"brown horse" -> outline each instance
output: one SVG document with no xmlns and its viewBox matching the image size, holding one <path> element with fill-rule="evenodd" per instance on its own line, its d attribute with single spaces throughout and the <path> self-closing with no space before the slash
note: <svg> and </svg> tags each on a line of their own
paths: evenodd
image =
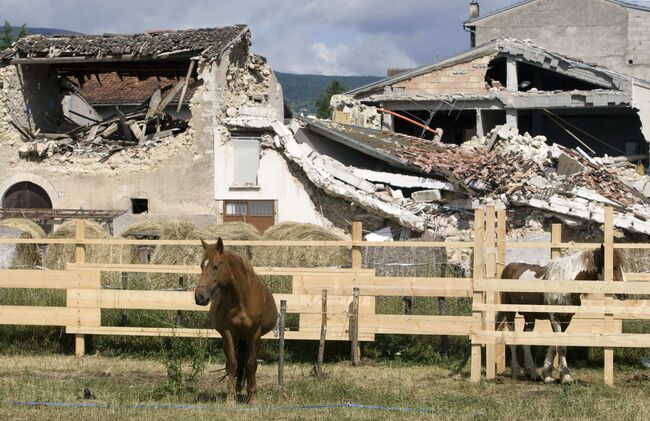
<svg viewBox="0 0 650 421">
<path fill-rule="evenodd" d="M 501 279 L 519 279 L 528 281 L 543 280 L 602 280 L 604 271 L 604 245 L 597 249 L 577 253 L 564 257 L 552 259 L 546 267 L 524 263 L 510 263 L 504 268 Z M 552 305 L 581 305 L 581 298 L 579 293 L 541 293 L 501 292 L 501 304 Z M 533 331 L 536 320 L 549 320 L 554 332 L 564 332 L 568 328 L 574 313 L 556 313 L 520 312 L 524 318 L 524 332 Z M 568 383 L 572 381 L 566 359 L 566 346 L 549 346 L 543 368 L 544 381 L 549 383 L 554 381 L 552 377 L 553 363 L 557 351 L 562 383 Z M 497 312 L 496 319 L 497 330 L 503 330 L 504 327 L 514 332 L 515 312 Z M 526 370 L 530 379 L 534 381 L 539 379 L 529 346 L 524 345 L 524 354 Z M 614 270 L 614 281 L 626 281 L 622 268 L 623 258 L 618 250 L 614 250 L 613 266 Z M 516 346 L 511 345 L 511 375 L 515 378 L 519 376 L 520 367 L 517 359 Z M 616 294 L 615 298 L 622 299 L 628 298 L 623 294 Z"/>
<path fill-rule="evenodd" d="M 228 401 L 234 401 L 237 394 L 241 392 L 244 382 L 247 386 L 247 402 L 255 399 L 256 387 L 257 353 L 261 336 L 272 330 L 275 326 L 278 314 L 276 304 L 270 289 L 255 272 L 249 260 L 224 249 L 222 239 L 218 238 L 217 244 L 209 245 L 201 239 L 204 251 L 200 266 L 202 271 L 195 293 L 195 303 L 203 306 L 211 302 L 209 314 L 212 328 L 216 329 L 222 337 L 226 361 L 227 395 Z"/>
</svg>

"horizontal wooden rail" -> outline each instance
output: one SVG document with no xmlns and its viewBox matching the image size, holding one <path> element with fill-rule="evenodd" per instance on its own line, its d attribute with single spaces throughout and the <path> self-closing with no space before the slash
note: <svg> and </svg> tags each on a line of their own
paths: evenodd
<svg viewBox="0 0 650 421">
<path fill-rule="evenodd" d="M 650 290 L 650 283 L 642 282 L 615 282 L 593 281 L 567 281 L 547 280 L 531 282 L 529 281 L 502 279 L 480 279 L 474 281 L 474 287 L 475 291 L 500 292 L 526 292 L 549 293 L 580 293 L 603 294 L 648 294 Z"/>
<path fill-rule="evenodd" d="M 480 311 L 523 312 L 556 313 L 591 314 L 597 315 L 602 318 L 604 313 L 612 314 L 618 318 L 641 319 L 650 319 L 650 305 L 644 300 L 637 302 L 635 306 L 621 306 L 613 305 L 609 306 L 603 305 L 583 305 L 579 306 L 561 305 L 536 305 L 514 304 L 473 304 L 473 310 Z"/>
<path fill-rule="evenodd" d="M 42 271 L 38 270 L 5 270 L 0 270 L 0 288 L 31 288 L 57 289 L 80 288 L 100 288 L 100 273 L 96 271 L 78 271 L 46 270 Z"/>
<path fill-rule="evenodd" d="M 220 338 L 219 333 L 212 329 L 173 328 L 175 327 L 164 328 L 150 327 L 117 327 L 109 326 L 87 327 L 68 326 L 65 333 L 74 334 L 109 335 L 118 336 L 138 336 L 161 337 L 182 337 L 205 338 Z M 292 340 L 318 340 L 320 336 L 320 332 L 312 332 L 290 331 L 285 331 L 285 339 Z M 348 332 L 328 332 L 328 340 L 349 340 Z M 374 335 L 363 335 L 359 334 L 359 341 L 370 341 L 374 340 Z M 272 331 L 262 337 L 262 339 L 268 339 L 277 340 L 276 334 Z"/>
<path fill-rule="evenodd" d="M 558 346 L 578 346 L 601 347 L 623 347 L 646 348 L 650 347 L 650 334 L 634 334 L 622 333 L 610 334 L 589 332 L 585 334 L 575 333 L 522 332 L 494 331 L 475 331 L 470 336 L 472 341 L 483 344 L 489 344 L 537 345 Z"/>
<path fill-rule="evenodd" d="M 293 293 L 316 294 L 326 289 L 330 295 L 342 295 L 347 296 L 351 295 L 354 288 L 359 288 L 361 296 L 416 296 L 439 297 L 470 297 L 472 293 L 472 278 L 433 278 L 401 277 L 359 277 L 353 282 L 346 282 L 338 277 L 326 276 L 304 275 L 306 276 L 293 276 Z"/>
<path fill-rule="evenodd" d="M 73 308 L 65 307 L 14 306 L 0 306 L 0 324 L 9 325 L 53 326 L 65 326 L 69 325 L 100 326 L 100 313 L 98 309 Z"/>
</svg>

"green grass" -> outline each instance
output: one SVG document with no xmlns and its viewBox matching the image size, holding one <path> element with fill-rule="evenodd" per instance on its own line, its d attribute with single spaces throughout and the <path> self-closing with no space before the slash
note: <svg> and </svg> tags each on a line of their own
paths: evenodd
<svg viewBox="0 0 650 421">
<path fill-rule="evenodd" d="M 286 400 L 279 399 L 276 364 L 261 364 L 258 372 L 259 398 L 255 411 L 248 411 L 251 407 L 242 403 L 232 406 L 225 405 L 224 399 L 225 383 L 217 383 L 222 363 L 211 361 L 197 378 L 194 390 L 162 396 L 156 392 L 167 379 L 165 365 L 159 360 L 144 358 L 112 358 L 92 356 L 77 360 L 70 356 L 4 356 L 0 360 L 0 418 L 5 419 L 49 419 L 78 418 L 145 419 L 383 419 L 528 419 L 650 419 L 650 375 L 645 372 L 617 368 L 615 389 L 602 385 L 602 370 L 583 369 L 573 372 L 578 384 L 571 386 L 537 384 L 500 377 L 495 381 L 472 384 L 468 378 L 468 367 L 458 373 L 440 365 L 419 365 L 392 363 L 376 363 L 354 368 L 345 363 L 326 364 L 324 368 L 325 378 L 321 381 L 312 376 L 310 364 L 296 364 L 285 366 Z M 421 408 L 435 411 L 431 413 L 397 412 L 354 408 L 281 410 L 278 406 L 296 406 L 342 403 L 346 402 L 393 407 Z M 74 403 L 89 402 L 81 399 L 84 388 L 89 388 L 98 399 L 89 401 L 112 406 L 102 408 L 31 408 L 13 405 L 14 401 L 52 401 Z M 143 404 L 205 404 L 208 409 L 129 409 L 121 405 Z"/>
</svg>

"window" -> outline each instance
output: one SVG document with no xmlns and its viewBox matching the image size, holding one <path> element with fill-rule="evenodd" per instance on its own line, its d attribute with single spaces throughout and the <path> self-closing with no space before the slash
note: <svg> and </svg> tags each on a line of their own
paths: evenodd
<svg viewBox="0 0 650 421">
<path fill-rule="evenodd" d="M 133 214 L 139 214 L 148 213 L 148 199 L 142 198 L 131 198 L 131 209 Z"/>
<path fill-rule="evenodd" d="M 232 136 L 233 154 L 233 186 L 239 187 L 252 186 L 257 186 L 257 179 L 260 155 L 260 138 L 256 137 Z"/>
<path fill-rule="evenodd" d="M 224 201 L 224 222 L 230 222 L 241 221 L 249 223 L 255 227 L 262 233 L 267 229 L 275 224 L 275 201 Z"/>
</svg>

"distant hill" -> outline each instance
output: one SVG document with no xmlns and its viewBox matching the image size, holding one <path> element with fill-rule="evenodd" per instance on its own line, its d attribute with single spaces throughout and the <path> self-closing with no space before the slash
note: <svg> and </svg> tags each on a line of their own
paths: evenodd
<svg viewBox="0 0 650 421">
<path fill-rule="evenodd" d="M 316 108 L 315 103 L 318 98 L 325 89 L 333 80 L 337 80 L 348 90 L 369 84 L 382 79 L 382 77 L 374 76 L 331 76 L 300 74 L 295 74 L 275 72 L 279 81 L 283 88 L 284 97 L 285 101 L 294 112 L 315 113 Z"/>
<path fill-rule="evenodd" d="M 27 27 L 28 34 L 33 35 L 38 34 L 51 36 L 49 35 L 72 35 L 80 33 L 68 30 L 52 28 Z M 12 35 L 15 36 L 17 35 L 20 29 L 20 26 L 12 26 Z"/>
</svg>

